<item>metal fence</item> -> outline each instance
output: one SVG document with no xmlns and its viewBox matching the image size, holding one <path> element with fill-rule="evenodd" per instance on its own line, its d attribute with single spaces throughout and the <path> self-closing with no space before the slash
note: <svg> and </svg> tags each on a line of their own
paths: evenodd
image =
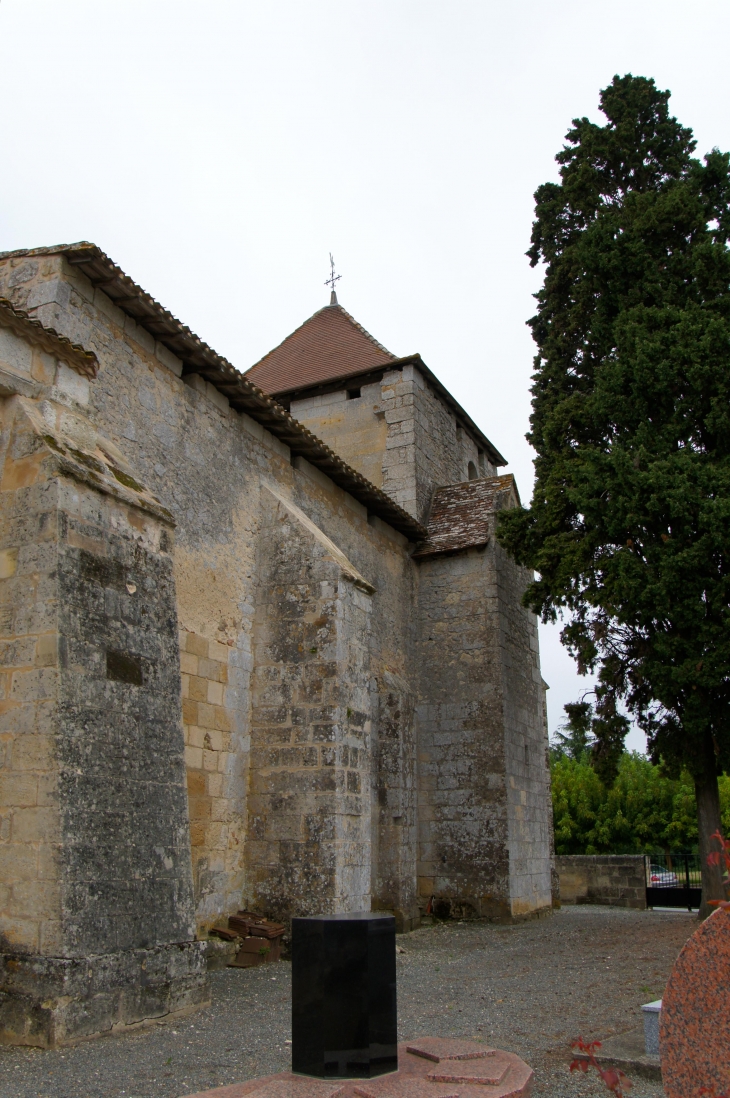
<svg viewBox="0 0 730 1098">
<path fill-rule="evenodd" d="M 701 901 L 701 862 L 698 854 L 678 854 L 645 855 L 646 877 L 646 898 L 648 907 L 671 907 L 691 910 L 699 908 Z"/>
</svg>

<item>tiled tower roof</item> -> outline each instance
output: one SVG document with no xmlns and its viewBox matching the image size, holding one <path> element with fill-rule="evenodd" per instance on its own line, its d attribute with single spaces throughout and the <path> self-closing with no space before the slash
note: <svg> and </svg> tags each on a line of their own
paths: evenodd
<svg viewBox="0 0 730 1098">
<path fill-rule="evenodd" d="M 360 374 L 395 361 L 396 357 L 377 341 L 338 304 L 331 304 L 318 311 L 245 373 L 247 378 L 267 393 L 274 395 Z"/>
</svg>

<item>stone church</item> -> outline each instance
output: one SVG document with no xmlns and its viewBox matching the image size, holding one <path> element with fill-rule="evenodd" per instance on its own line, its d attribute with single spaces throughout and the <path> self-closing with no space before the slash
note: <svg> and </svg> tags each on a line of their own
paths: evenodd
<svg viewBox="0 0 730 1098">
<path fill-rule="evenodd" d="M 505 459 L 417 354 L 397 358 L 341 308 L 335 297 L 253 367 L 242 373 L 197 337 L 91 243 L 0 254 L 0 1041 L 50 1046 L 201 1006 L 209 999 L 204 944 L 209 928 L 244 906 L 283 920 L 300 913 L 392 910 L 402 931 L 416 927 L 422 914 L 509 919 L 537 915 L 551 906 L 551 827 L 544 702 L 535 619 L 520 603 L 528 577 L 501 549 L 493 537 L 497 512 L 519 503 L 514 479 L 498 473 Z"/>
</svg>

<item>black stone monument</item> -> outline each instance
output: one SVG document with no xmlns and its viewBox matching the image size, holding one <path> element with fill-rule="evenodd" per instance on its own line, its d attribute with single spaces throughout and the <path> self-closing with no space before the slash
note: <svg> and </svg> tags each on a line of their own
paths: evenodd
<svg viewBox="0 0 730 1098">
<path fill-rule="evenodd" d="M 397 1070 L 397 1033 L 395 943 L 395 918 L 390 915 L 365 912 L 292 919 L 292 1070 L 296 1073 L 325 1078 L 369 1078 Z"/>
</svg>

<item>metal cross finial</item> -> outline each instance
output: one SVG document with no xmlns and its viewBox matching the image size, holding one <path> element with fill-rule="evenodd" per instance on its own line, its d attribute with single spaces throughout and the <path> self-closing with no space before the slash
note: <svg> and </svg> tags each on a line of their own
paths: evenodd
<svg viewBox="0 0 730 1098">
<path fill-rule="evenodd" d="M 331 270 L 330 278 L 325 281 L 325 285 L 329 285 L 331 288 L 331 297 L 330 304 L 337 304 L 337 298 L 335 288 L 336 282 L 340 280 L 342 276 L 340 275 L 335 275 L 335 265 L 332 253 L 329 253 L 330 266 Z"/>
</svg>

